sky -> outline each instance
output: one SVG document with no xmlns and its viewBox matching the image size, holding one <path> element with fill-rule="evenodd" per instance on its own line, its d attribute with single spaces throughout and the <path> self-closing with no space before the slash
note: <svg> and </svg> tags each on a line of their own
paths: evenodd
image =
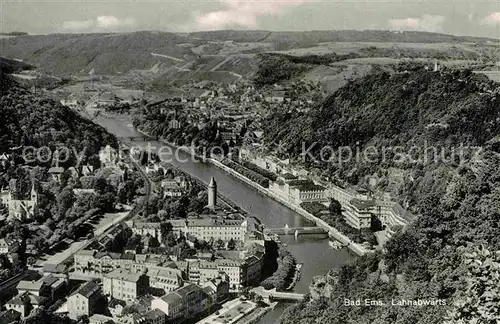
<svg viewBox="0 0 500 324">
<path fill-rule="evenodd" d="M 434 32 L 458 35 L 483 36 L 500 39 L 500 0 L 419 0 L 415 1 L 395 0 L 277 0 L 271 1 L 267 0 L 0 0 L 0 32 L 23 31 L 32 34 L 62 33 L 123 32 L 142 30 L 155 30 L 175 32 L 184 32 L 225 29 L 258 29 L 279 31 L 326 30 L 352 29 L 357 30 L 375 29 L 380 30 L 410 30 Z"/>
</svg>

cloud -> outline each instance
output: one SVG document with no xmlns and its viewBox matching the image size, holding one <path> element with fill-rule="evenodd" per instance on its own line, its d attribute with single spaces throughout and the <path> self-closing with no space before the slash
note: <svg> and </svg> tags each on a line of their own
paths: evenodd
<svg viewBox="0 0 500 324">
<path fill-rule="evenodd" d="M 207 13 L 195 13 L 195 22 L 198 29 L 205 30 L 211 30 L 223 28 L 230 26 L 235 26 L 247 28 L 258 28 L 258 19 L 260 16 L 281 14 L 285 8 L 295 7 L 312 0 L 280 0 L 276 1 L 262 0 L 253 1 L 239 0 L 219 0 L 224 9 Z"/>
<path fill-rule="evenodd" d="M 115 30 L 135 25 L 135 20 L 132 18 L 128 18 L 120 19 L 114 16 L 105 15 L 99 16 L 95 19 L 81 20 L 77 20 L 67 21 L 63 22 L 63 29 L 74 32 L 78 31 L 82 32 L 97 31 L 104 31 Z"/>
<path fill-rule="evenodd" d="M 392 29 L 405 30 L 416 31 L 420 31 L 435 32 L 442 31 L 442 26 L 445 20 L 445 16 L 435 15 L 430 15 L 426 14 L 419 18 L 413 18 L 395 19 L 389 20 L 389 24 Z"/>
<path fill-rule="evenodd" d="M 500 24 L 500 12 L 493 12 L 487 16 L 482 20 L 482 24 L 485 25 L 490 25 L 495 26 L 499 24 Z"/>
</svg>

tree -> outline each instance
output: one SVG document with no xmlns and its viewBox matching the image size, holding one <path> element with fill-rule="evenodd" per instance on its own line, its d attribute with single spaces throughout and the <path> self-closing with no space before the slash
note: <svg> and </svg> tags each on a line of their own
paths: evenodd
<svg viewBox="0 0 500 324">
<path fill-rule="evenodd" d="M 340 202 L 333 198 L 330 198 L 329 211 L 332 216 L 337 216 L 341 215 L 342 209 Z"/>
<path fill-rule="evenodd" d="M 228 245 L 227 246 L 229 250 L 235 250 L 236 246 L 236 244 L 235 240 L 231 238 L 228 242 Z"/>
<path fill-rule="evenodd" d="M 224 241 L 222 239 L 218 239 L 215 243 L 215 247 L 217 250 L 221 250 L 224 249 L 225 245 Z"/>
</svg>

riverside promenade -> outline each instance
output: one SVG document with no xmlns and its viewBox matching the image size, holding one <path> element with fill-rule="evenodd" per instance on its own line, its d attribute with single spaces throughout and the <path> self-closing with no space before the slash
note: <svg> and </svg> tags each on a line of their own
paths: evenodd
<svg viewBox="0 0 500 324">
<path fill-rule="evenodd" d="M 226 166 L 216 159 L 208 158 L 207 161 L 240 180 L 244 182 L 258 191 L 263 194 L 284 205 L 309 220 L 315 223 L 319 227 L 323 228 L 328 231 L 329 235 L 358 255 L 361 256 L 365 254 L 369 251 L 364 248 L 360 245 L 354 242 L 335 228 L 329 225 L 324 221 L 308 212 L 299 206 L 297 206 L 285 200 L 281 197 L 268 189 L 263 187 L 252 181 L 243 175 Z"/>
</svg>

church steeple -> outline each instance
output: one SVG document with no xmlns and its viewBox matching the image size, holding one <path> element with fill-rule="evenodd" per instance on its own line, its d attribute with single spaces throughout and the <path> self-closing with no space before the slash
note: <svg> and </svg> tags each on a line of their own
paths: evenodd
<svg viewBox="0 0 500 324">
<path fill-rule="evenodd" d="M 36 205 L 38 201 L 38 194 L 36 188 L 35 180 L 33 178 L 32 182 L 31 195 L 31 201 Z"/>
</svg>

